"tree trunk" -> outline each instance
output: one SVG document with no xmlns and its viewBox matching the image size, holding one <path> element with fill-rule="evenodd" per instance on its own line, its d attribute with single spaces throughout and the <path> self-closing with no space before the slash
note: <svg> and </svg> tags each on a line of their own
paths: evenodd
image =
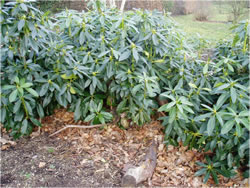
<svg viewBox="0 0 250 188">
<path fill-rule="evenodd" d="M 121 11 L 122 12 L 123 12 L 126 1 L 127 0 L 122 0 L 120 9 Z"/>
<path fill-rule="evenodd" d="M 115 8 L 116 7 L 115 0 L 110 0 L 109 3 L 110 1 L 110 6 L 111 8 Z"/>
<path fill-rule="evenodd" d="M 122 186 L 125 187 L 133 187 L 142 182 L 152 177 L 154 171 L 156 166 L 157 154 L 157 145 L 154 140 L 153 141 L 146 155 L 145 160 L 141 163 L 139 167 L 130 167 L 126 172 L 122 179 Z"/>
</svg>

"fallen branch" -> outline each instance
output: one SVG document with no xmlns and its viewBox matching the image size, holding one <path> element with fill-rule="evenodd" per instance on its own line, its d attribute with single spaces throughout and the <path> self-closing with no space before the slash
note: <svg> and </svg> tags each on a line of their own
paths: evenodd
<svg viewBox="0 0 250 188">
<path fill-rule="evenodd" d="M 123 177 L 122 180 L 122 187 L 134 187 L 138 184 L 146 180 L 151 178 L 155 169 L 156 165 L 157 155 L 157 145 L 154 140 L 153 140 L 152 144 L 149 149 L 149 150 L 146 155 L 145 160 L 139 165 L 141 166 L 135 167 L 131 166 L 127 171 Z"/>
<path fill-rule="evenodd" d="M 85 128 L 83 129 L 90 128 L 94 128 L 101 127 L 106 125 L 108 124 L 99 124 L 90 126 L 76 125 L 67 125 L 63 128 L 48 136 L 51 137 L 63 131 L 68 128 Z"/>
</svg>

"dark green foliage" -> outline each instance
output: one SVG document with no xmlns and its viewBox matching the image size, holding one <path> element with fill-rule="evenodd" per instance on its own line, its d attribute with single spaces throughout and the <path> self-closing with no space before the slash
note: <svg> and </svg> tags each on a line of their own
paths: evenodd
<svg viewBox="0 0 250 188">
<path fill-rule="evenodd" d="M 197 173 L 197 175 L 205 174 L 204 181 L 206 182 L 211 174 L 217 184 L 218 181 L 215 173 L 226 174 L 233 175 L 233 170 L 242 165 L 248 165 L 249 157 L 249 131 L 250 127 L 249 122 L 249 44 L 249 22 L 243 21 L 234 28 L 235 33 L 235 37 L 233 41 L 221 41 L 215 49 L 214 58 L 206 62 L 200 61 L 191 69 L 185 68 L 183 72 L 193 72 L 187 76 L 180 76 L 169 84 L 162 96 L 168 98 L 169 103 L 160 107 L 158 111 L 163 111 L 168 112 L 168 116 L 161 118 L 166 126 L 166 143 L 177 145 L 178 141 L 181 141 L 190 148 L 204 149 L 204 151 L 212 151 L 214 154 L 212 162 L 207 160 L 208 164 Z"/>
<path fill-rule="evenodd" d="M 112 119 L 111 114 L 103 110 L 109 106 L 117 106 L 118 113 L 126 112 L 128 118 L 138 125 L 142 125 L 150 120 L 153 110 L 159 108 L 154 98 L 160 94 L 162 88 L 168 85 L 167 76 L 171 68 L 180 68 L 187 57 L 188 48 L 181 33 L 176 28 L 170 17 L 162 15 L 158 12 L 150 12 L 138 10 L 121 14 L 117 9 L 107 9 L 98 2 L 92 1 L 94 10 L 80 13 L 72 10 L 67 10 L 57 14 L 52 18 L 36 9 L 30 3 L 16 2 L 6 3 L 1 12 L 2 33 L 1 64 L 4 73 L 1 77 L 3 88 L 1 92 L 1 121 L 5 127 L 12 130 L 12 135 L 16 137 L 31 132 L 34 119 L 43 117 L 53 112 L 53 109 L 62 106 L 75 112 L 75 121 L 80 119 L 94 123 L 103 123 Z M 18 92 L 19 86 L 15 79 L 21 80 L 25 83 L 33 83 L 22 92 Z M 25 103 L 16 102 L 28 97 Z"/>
<path fill-rule="evenodd" d="M 171 18 L 158 12 L 151 12 L 138 10 L 121 13 L 116 9 L 107 9 L 102 6 L 99 1 L 92 1 L 94 10 L 80 13 L 72 10 L 67 10 L 50 17 L 36 9 L 28 3 L 16 2 L 7 3 L 1 10 L 1 67 L 4 71 L 1 75 L 1 122 L 11 133 L 15 137 L 28 134 L 32 131 L 33 125 L 41 126 L 38 119 L 52 113 L 55 108 L 64 107 L 74 112 L 75 120 L 84 120 L 92 124 L 105 123 L 112 120 L 112 114 L 107 111 L 108 106 L 116 107 L 117 113 L 124 113 L 134 124 L 142 125 L 150 121 L 152 115 L 158 109 L 165 112 L 166 117 L 160 117 L 165 127 L 165 135 L 166 143 L 176 145 L 181 141 L 190 148 L 203 149 L 214 153 L 211 160 L 207 157 L 207 164 L 198 163 L 203 167 L 196 175 L 205 174 L 205 181 L 211 176 L 217 181 L 217 172 L 226 176 L 232 176 L 235 169 L 241 165 L 245 165 L 249 160 L 249 82 L 248 78 L 249 70 L 249 22 L 242 22 L 235 29 L 236 34 L 233 41 L 222 42 L 218 44 L 213 58 L 207 61 L 201 60 L 194 50 L 203 44 L 202 39 L 195 44 L 189 45 L 184 36 L 175 26 Z M 164 100 L 169 101 L 165 105 L 159 106 L 156 99 L 160 96 Z"/>
<path fill-rule="evenodd" d="M 29 4 L 24 3 L 20 2 L 8 2 L 1 10 L 0 20 L 1 22 L 1 69 L 3 72 L 1 75 L 1 83 L 3 86 L 1 89 L 1 121 L 7 129 L 12 129 L 11 134 L 16 137 L 22 135 L 31 133 L 32 128 L 32 124 L 41 126 L 40 122 L 37 120 L 38 114 L 42 117 L 44 116 L 44 111 L 40 103 L 38 85 L 34 80 L 40 73 L 44 71 L 45 66 L 42 62 L 40 57 L 46 55 L 46 50 L 50 44 L 49 41 L 52 40 L 53 36 L 49 28 L 49 24 L 47 15 L 42 13 L 38 10 Z"/>
</svg>

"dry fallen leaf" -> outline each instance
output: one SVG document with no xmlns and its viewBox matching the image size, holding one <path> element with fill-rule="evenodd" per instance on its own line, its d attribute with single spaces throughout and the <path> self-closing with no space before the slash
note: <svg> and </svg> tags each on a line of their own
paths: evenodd
<svg viewBox="0 0 250 188">
<path fill-rule="evenodd" d="M 7 144 L 16 145 L 16 142 L 8 140 L 4 138 L 0 138 L 0 143 L 4 144 L 3 145 Z"/>
<path fill-rule="evenodd" d="M 39 168 L 41 168 L 45 167 L 46 163 L 44 162 L 40 162 L 39 164 Z"/>
<path fill-rule="evenodd" d="M 160 144 L 158 148 L 159 151 L 162 151 L 164 148 L 164 144 Z"/>
<path fill-rule="evenodd" d="M 2 151 L 7 149 L 11 146 L 8 144 L 4 144 L 6 145 L 1 146 L 1 149 Z"/>
</svg>

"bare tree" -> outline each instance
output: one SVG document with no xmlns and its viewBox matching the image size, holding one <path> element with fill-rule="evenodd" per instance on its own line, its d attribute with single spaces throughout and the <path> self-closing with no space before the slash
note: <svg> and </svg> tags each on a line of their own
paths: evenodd
<svg viewBox="0 0 250 188">
<path fill-rule="evenodd" d="M 238 20 L 239 22 L 239 18 L 244 14 L 245 14 L 245 7 L 247 7 L 246 1 L 238 0 L 233 0 L 229 2 L 230 6 L 230 13 L 233 17 L 233 20 L 232 20 L 235 24 Z"/>
</svg>

